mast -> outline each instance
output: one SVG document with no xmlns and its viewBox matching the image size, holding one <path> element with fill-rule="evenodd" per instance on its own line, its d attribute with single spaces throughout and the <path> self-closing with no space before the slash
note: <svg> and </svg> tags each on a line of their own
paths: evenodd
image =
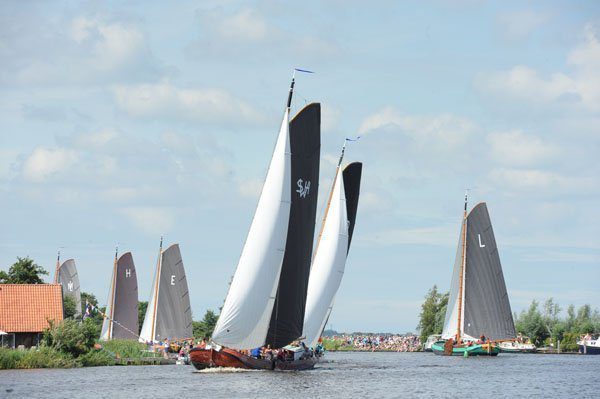
<svg viewBox="0 0 600 399">
<path fill-rule="evenodd" d="M 328 200 L 322 222 L 317 241 L 317 245 L 315 249 L 315 252 L 313 256 L 313 260 L 317 253 L 321 240 L 322 235 L 324 230 L 325 224 L 329 211 L 333 195 L 336 182 L 338 178 L 341 165 L 345 152 L 346 145 L 347 139 L 345 139 L 336 169 L 336 171 L 328 198 Z"/>
<path fill-rule="evenodd" d="M 54 281 L 55 285 L 56 284 L 58 283 L 58 277 L 60 265 L 60 250 L 58 250 L 56 265 Z"/>
<path fill-rule="evenodd" d="M 249 349 L 264 345 L 269 327 L 270 318 L 273 312 L 284 255 L 291 205 L 291 154 L 289 134 L 289 116 L 295 80 L 295 69 L 293 74 L 285 109 L 277 140 L 250 228 L 226 297 L 212 336 L 213 343 L 236 349 Z"/>
<path fill-rule="evenodd" d="M 113 276 L 111 286 L 110 305 L 111 303 L 109 321 L 108 335 L 107 339 L 112 339 L 113 333 L 113 318 L 114 320 L 115 295 L 114 295 L 116 279 L 117 268 L 118 246 L 116 246 L 115 253 L 113 268 Z"/>
<path fill-rule="evenodd" d="M 155 340 L 155 336 L 156 318 L 157 310 L 158 296 L 160 276 L 161 271 L 162 255 L 163 238 L 161 235 L 160 243 L 158 260 L 157 265 L 157 275 L 155 287 L 154 298 L 154 303 L 152 323 L 151 334 L 151 341 L 154 342 Z"/>
<path fill-rule="evenodd" d="M 459 277 L 458 307 L 458 321 L 457 328 L 456 341 L 459 342 L 461 337 L 462 310 L 463 299 L 464 275 L 466 263 L 466 255 L 467 213 L 468 193 L 468 189 L 465 193 L 464 209 L 463 220 L 463 236 L 462 238 L 463 242 L 461 258 L 461 265 Z"/>
</svg>

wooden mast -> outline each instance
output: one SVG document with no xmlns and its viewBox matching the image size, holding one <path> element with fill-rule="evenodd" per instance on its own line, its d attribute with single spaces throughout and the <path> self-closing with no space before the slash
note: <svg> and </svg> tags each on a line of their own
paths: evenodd
<svg viewBox="0 0 600 399">
<path fill-rule="evenodd" d="M 461 337 L 462 333 L 461 329 L 462 317 L 463 317 L 462 312 L 464 279 L 464 275 L 466 263 L 466 251 L 467 217 L 467 212 L 468 190 L 465 194 L 464 212 L 463 216 L 462 237 L 462 243 L 461 264 L 459 278 L 458 306 L 458 319 L 456 339 L 457 343 L 460 342 Z"/>
<path fill-rule="evenodd" d="M 115 254 L 113 268 L 113 273 L 111 287 L 111 291 L 110 302 L 111 306 L 110 309 L 109 322 L 108 335 L 108 339 L 112 339 L 114 308 L 115 303 L 114 300 L 114 296 L 116 281 L 117 265 L 118 249 L 118 245 L 115 250 Z"/>
<path fill-rule="evenodd" d="M 339 159 L 331 189 L 329 194 L 327 203 L 324 215 L 318 237 L 317 241 L 317 245 L 314 252 L 313 256 L 313 260 L 314 260 L 320 244 L 326 221 L 330 207 L 334 189 L 337 180 L 339 175 L 339 172 L 341 168 L 341 164 L 344 156 L 346 144 L 346 140 L 344 140 L 344 144 L 342 148 L 341 154 Z"/>
<path fill-rule="evenodd" d="M 60 265 L 60 251 L 59 249 L 57 257 L 55 273 L 54 282 L 56 285 L 58 282 L 58 277 Z"/>
<path fill-rule="evenodd" d="M 151 337 L 151 341 L 154 342 L 155 340 L 155 328 L 157 308 L 158 297 L 159 285 L 161 271 L 162 255 L 163 237 L 161 236 L 157 266 L 156 279 L 154 297 L 153 316 L 152 320 Z"/>
</svg>

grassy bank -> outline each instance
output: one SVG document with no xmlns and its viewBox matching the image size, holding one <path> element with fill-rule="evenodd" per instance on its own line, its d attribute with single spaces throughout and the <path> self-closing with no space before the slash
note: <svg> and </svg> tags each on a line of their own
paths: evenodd
<svg viewBox="0 0 600 399">
<path fill-rule="evenodd" d="M 144 360 L 158 355 L 145 352 L 145 345 L 139 343 L 134 341 L 128 341 L 114 340 L 96 345 L 86 352 L 76 356 L 42 344 L 39 348 L 33 348 L 26 350 L 19 350 L 0 348 L 0 369 L 22 369 L 45 368 L 65 368 L 107 366 L 126 364 L 131 365 L 140 365 L 147 364 Z"/>
<path fill-rule="evenodd" d="M 323 338 L 323 343 L 322 341 L 323 346 L 326 351 L 355 351 L 356 349 L 351 345 L 347 345 L 344 340 L 339 340 L 327 338 Z"/>
</svg>

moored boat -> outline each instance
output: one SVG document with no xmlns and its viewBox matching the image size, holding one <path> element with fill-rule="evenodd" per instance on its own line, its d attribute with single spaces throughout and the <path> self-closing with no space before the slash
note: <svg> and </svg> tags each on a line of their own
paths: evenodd
<svg viewBox="0 0 600 399">
<path fill-rule="evenodd" d="M 432 345 L 437 342 L 441 340 L 441 334 L 439 334 L 429 335 L 426 341 L 423 345 L 423 351 L 426 352 L 432 352 Z"/>
<path fill-rule="evenodd" d="M 521 340 L 518 339 L 514 341 L 503 341 L 499 343 L 499 347 L 501 352 L 512 353 L 535 353 L 537 350 L 536 346 L 527 339 Z"/>
<path fill-rule="evenodd" d="M 600 354 L 600 337 L 596 336 L 595 338 L 588 334 L 581 340 L 577 342 L 579 349 L 579 353 L 583 354 L 592 355 L 596 355 Z"/>
</svg>

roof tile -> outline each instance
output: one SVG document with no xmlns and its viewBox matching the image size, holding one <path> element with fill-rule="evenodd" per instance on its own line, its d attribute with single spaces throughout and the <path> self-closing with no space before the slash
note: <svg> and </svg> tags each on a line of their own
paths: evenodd
<svg viewBox="0 0 600 399">
<path fill-rule="evenodd" d="M 62 292 L 60 284 L 0 284 L 0 330 L 7 332 L 40 332 L 49 326 L 48 320 L 53 320 L 59 323 L 63 318 L 63 313 Z"/>
</svg>

